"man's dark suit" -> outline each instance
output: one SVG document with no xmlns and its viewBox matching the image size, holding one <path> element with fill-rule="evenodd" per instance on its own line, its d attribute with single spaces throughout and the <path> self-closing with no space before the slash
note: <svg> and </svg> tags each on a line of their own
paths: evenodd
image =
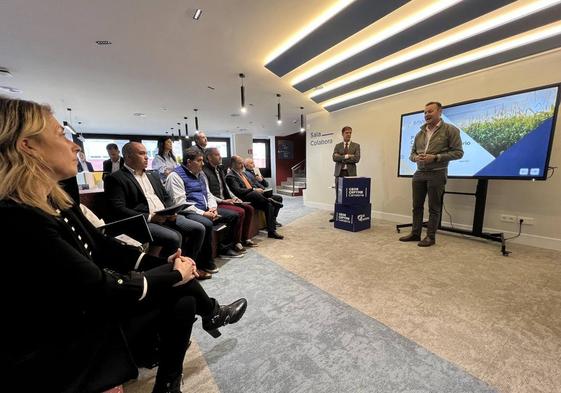
<svg viewBox="0 0 561 393">
<path fill-rule="evenodd" d="M 124 168 L 106 177 L 104 183 L 108 214 L 111 220 L 117 220 L 136 215 L 140 213 L 144 215 L 148 222 L 149 214 L 149 207 L 148 202 L 141 187 L 129 169 Z M 183 254 L 196 259 L 200 252 L 205 235 L 205 227 L 183 217 L 179 217 L 175 223 L 168 221 L 162 225 L 153 223 L 148 224 L 154 239 L 154 243 L 164 247 L 163 252 L 167 253 L 172 252 L 183 244 Z M 163 186 L 158 176 L 152 173 L 145 172 L 156 195 L 165 207 L 173 206 L 173 200 Z M 190 242 L 183 242 L 183 235 L 188 235 Z"/>
<path fill-rule="evenodd" d="M 226 176 L 226 181 L 231 190 L 234 194 L 236 196 L 244 201 L 251 202 L 254 208 L 264 211 L 267 223 L 267 227 L 269 234 L 274 233 L 276 229 L 275 221 L 276 223 L 275 209 L 270 201 L 260 193 L 251 188 L 247 188 L 239 174 L 234 171 L 230 171 Z"/>
<path fill-rule="evenodd" d="M 136 215 L 143 213 L 145 217 L 148 221 L 149 211 L 148 202 L 142 189 L 132 173 L 128 169 L 124 168 L 112 174 L 105 179 L 104 185 L 108 211 L 111 220 L 117 220 Z M 158 178 L 153 173 L 145 172 L 156 194 L 165 207 L 173 206 L 173 200 L 169 195 Z"/>
<path fill-rule="evenodd" d="M 360 144 L 350 141 L 348 147 L 346 154 L 344 148 L 345 142 L 338 143 L 334 148 L 333 155 L 333 160 L 335 164 L 334 176 L 337 177 L 341 176 L 341 170 L 346 164 L 347 168 L 348 176 L 357 176 L 357 172 L 356 165 L 360 160 Z M 353 155 L 351 156 L 353 157 L 345 158 L 345 154 Z"/>
<path fill-rule="evenodd" d="M 249 170 L 245 169 L 244 173 L 250 182 L 253 186 L 253 187 L 265 189 L 269 187 L 269 184 L 264 177 L 262 181 L 258 181 L 254 171 Z M 275 194 L 271 194 L 271 198 L 280 204 L 283 204 L 283 199 L 281 195 Z M 279 205 L 274 204 L 275 213 L 273 214 L 277 217 L 280 209 Z"/>
<path fill-rule="evenodd" d="M 123 337 L 121 322 L 127 321 L 140 310 L 145 277 L 148 283 L 145 301 L 154 307 L 161 307 L 165 301 L 171 309 L 173 302 L 170 291 L 178 291 L 172 285 L 181 280 L 181 276 L 165 259 L 144 255 L 137 270 L 144 272 L 131 275 L 120 283 L 119 277 L 104 268 L 124 274 L 135 269 L 140 252 L 132 247 L 123 246 L 101 234 L 82 214 L 77 206 L 63 212 L 63 217 L 69 219 L 68 223 L 47 214 L 40 209 L 5 200 L 0 202 L 0 215 L 11 223 L 0 227 L 0 247 L 3 251 L 3 273 L 10 277 L 0 288 L 0 305 L 4 318 L 2 348 L 0 359 L 4 374 L 2 383 L 6 386 L 19 386 L 19 391 L 81 393 L 92 392 L 91 385 L 105 380 L 110 386 L 97 386 L 97 392 L 116 386 L 137 375 L 136 365 L 132 361 L 130 349 Z M 181 340 L 189 340 L 189 335 L 184 326 L 177 329 Z M 189 285 L 201 289 L 195 279 Z M 41 250 L 27 255 L 22 250 Z"/>
<path fill-rule="evenodd" d="M 103 161 L 103 179 L 105 179 L 105 177 L 112 173 L 112 160 L 110 159 Z M 122 169 L 124 168 L 124 159 L 125 158 L 121 157 L 119 159 L 119 168 Z"/>
<path fill-rule="evenodd" d="M 86 165 L 89 172 L 93 172 L 94 170 L 94 169 L 91 163 L 87 161 L 86 160 Z M 78 161 L 77 167 L 78 171 L 79 172 L 83 172 L 84 170 L 82 166 L 82 162 Z"/>
</svg>

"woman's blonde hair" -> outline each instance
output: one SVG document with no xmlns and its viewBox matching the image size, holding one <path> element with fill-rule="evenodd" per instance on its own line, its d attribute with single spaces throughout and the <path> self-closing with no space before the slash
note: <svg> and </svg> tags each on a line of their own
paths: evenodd
<svg viewBox="0 0 561 393">
<path fill-rule="evenodd" d="M 51 215 L 58 215 L 55 209 L 66 209 L 72 205 L 72 200 L 49 174 L 51 171 L 47 164 L 42 159 L 34 157 L 19 148 L 19 143 L 22 138 L 36 136 L 42 133 L 46 127 L 48 116 L 52 114 L 51 107 L 44 105 L 40 105 L 34 102 L 8 98 L 0 96 L 0 199 L 10 199 L 16 202 L 36 207 Z M 50 190 L 47 198 L 37 190 Z"/>
</svg>

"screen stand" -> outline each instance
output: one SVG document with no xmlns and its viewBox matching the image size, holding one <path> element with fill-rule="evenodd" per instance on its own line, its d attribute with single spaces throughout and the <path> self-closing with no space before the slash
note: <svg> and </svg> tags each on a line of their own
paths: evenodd
<svg viewBox="0 0 561 393">
<path fill-rule="evenodd" d="M 440 216 L 439 230 L 467 235 L 482 238 L 501 243 L 501 252 L 503 256 L 508 256 L 511 252 L 506 250 L 506 244 L 503 232 L 497 233 L 491 233 L 483 232 L 483 226 L 485 211 L 486 200 L 488 181 L 487 179 L 478 179 L 476 193 L 452 192 L 444 191 L 442 199 L 444 199 L 444 194 L 475 196 L 475 207 L 473 219 L 472 230 L 467 230 L 444 226 L 442 224 L 442 210 Z M 396 225 L 396 229 L 399 234 L 401 228 L 407 227 L 411 227 L 412 223 Z M 423 226 L 427 227 L 427 222 L 423 222 Z"/>
</svg>

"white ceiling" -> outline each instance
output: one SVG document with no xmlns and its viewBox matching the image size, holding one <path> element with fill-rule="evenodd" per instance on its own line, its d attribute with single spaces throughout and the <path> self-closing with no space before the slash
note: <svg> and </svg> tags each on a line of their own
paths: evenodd
<svg viewBox="0 0 561 393">
<path fill-rule="evenodd" d="M 188 116 L 190 133 L 194 130 L 194 107 L 199 109 L 200 128 L 212 137 L 247 131 L 255 136 L 290 134 L 299 130 L 300 105 L 309 113 L 318 111 L 322 108 L 291 87 L 289 83 L 264 68 L 265 59 L 272 50 L 332 3 L 324 0 L 95 0 L 1 0 L 0 5 L 0 67 L 9 68 L 14 78 L 0 78 L 0 84 L 22 89 L 23 93 L 7 95 L 51 104 L 59 120 L 70 120 L 66 107 L 72 107 L 72 122 L 80 131 L 90 133 L 161 134 L 180 123 L 184 131 L 183 117 Z M 246 96 L 249 112 L 239 117 L 230 117 L 240 113 L 240 72 L 245 73 Z M 277 93 L 281 94 L 283 125 L 276 125 Z M 192 16 L 197 7 L 203 10 L 200 21 L 193 21 Z M 112 45 L 103 47 L 96 45 L 95 40 L 110 40 Z M 146 118 L 133 117 L 134 112 L 146 113 Z"/>
</svg>

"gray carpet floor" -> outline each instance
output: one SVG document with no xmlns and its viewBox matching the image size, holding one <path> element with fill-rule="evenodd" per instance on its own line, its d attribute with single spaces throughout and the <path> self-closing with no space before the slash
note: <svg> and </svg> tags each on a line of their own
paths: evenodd
<svg viewBox="0 0 561 393">
<path fill-rule="evenodd" d="M 207 292 L 224 303 L 242 297 L 248 298 L 248 309 L 243 319 L 235 325 L 223 327 L 221 338 L 214 339 L 197 326 L 194 330 L 194 336 L 203 353 L 214 378 L 221 392 L 261 393 L 266 392 L 416 392 L 495 392 L 489 386 L 378 322 L 305 281 L 259 254 L 255 249 L 250 251 L 245 258 L 232 260 L 223 265 L 221 271 L 211 280 L 203 282 Z M 302 206 L 301 198 L 285 198 L 285 204 L 290 209 L 281 209 L 290 214 L 280 215 L 279 220 L 285 224 L 313 210 Z M 283 242 L 278 241 L 279 252 L 282 252 Z"/>
</svg>

